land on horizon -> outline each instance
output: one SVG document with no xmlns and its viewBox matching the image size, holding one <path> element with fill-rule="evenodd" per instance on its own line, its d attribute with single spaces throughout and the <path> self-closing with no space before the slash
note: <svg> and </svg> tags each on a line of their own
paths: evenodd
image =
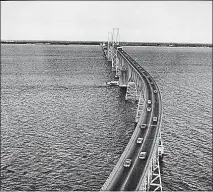
<svg viewBox="0 0 213 192">
<path fill-rule="evenodd" d="M 106 41 L 67 41 L 43 40 L 3 40 L 2 39 L 1 44 L 41 44 L 56 45 L 54 44 L 63 45 L 74 45 L 72 44 L 79 45 L 99 45 L 102 43 L 108 44 L 107 43 Z M 123 46 L 153 46 L 178 47 L 212 47 L 212 44 L 202 43 L 183 43 L 165 42 L 120 42 L 120 45 Z"/>
</svg>

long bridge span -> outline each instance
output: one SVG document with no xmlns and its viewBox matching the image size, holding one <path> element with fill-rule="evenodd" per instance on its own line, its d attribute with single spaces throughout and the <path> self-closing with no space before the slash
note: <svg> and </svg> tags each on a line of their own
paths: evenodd
<svg viewBox="0 0 213 192">
<path fill-rule="evenodd" d="M 133 99 L 138 100 L 138 104 L 135 118 L 136 126 L 132 136 L 129 142 L 117 163 L 109 176 L 103 185 L 100 191 L 162 191 L 162 187 L 159 162 L 163 156 L 164 147 L 163 147 L 160 128 L 161 122 L 161 116 L 162 112 L 160 91 L 156 83 L 149 73 L 125 52 L 119 45 L 118 39 L 119 29 L 114 28 L 113 33 L 109 34 L 107 46 L 104 42 L 102 45 L 103 52 L 108 62 L 112 63 L 112 70 L 115 74 L 115 78 L 118 79 L 117 83 L 120 88 L 126 88 L 126 94 L 125 99 L 128 100 Z"/>
</svg>

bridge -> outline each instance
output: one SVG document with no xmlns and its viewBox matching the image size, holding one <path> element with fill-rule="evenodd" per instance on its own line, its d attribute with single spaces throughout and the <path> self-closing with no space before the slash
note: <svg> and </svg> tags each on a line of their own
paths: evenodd
<svg viewBox="0 0 213 192">
<path fill-rule="evenodd" d="M 122 89 L 126 89 L 126 93 L 125 100 L 134 100 L 138 101 L 135 120 L 136 124 L 135 129 L 129 142 L 117 163 L 109 176 L 103 185 L 100 191 L 162 191 L 162 187 L 159 161 L 163 158 L 164 149 L 161 136 L 161 129 L 160 131 L 162 108 L 160 91 L 156 83 L 149 73 L 125 52 L 121 46 L 119 46 L 119 28 L 113 28 L 113 32 L 108 34 L 108 42 L 101 44 L 104 55 L 106 59 L 112 66 L 112 70 L 115 75 L 115 79 L 117 79 L 118 86 Z"/>
</svg>

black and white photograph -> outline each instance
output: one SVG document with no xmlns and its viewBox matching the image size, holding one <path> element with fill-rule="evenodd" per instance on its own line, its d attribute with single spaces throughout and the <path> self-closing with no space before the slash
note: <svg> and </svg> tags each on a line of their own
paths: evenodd
<svg viewBox="0 0 213 192">
<path fill-rule="evenodd" d="M 212 191 L 212 26 L 212 1 L 1 1 L 1 170 L 0 191 L 165 191 Z"/>
</svg>

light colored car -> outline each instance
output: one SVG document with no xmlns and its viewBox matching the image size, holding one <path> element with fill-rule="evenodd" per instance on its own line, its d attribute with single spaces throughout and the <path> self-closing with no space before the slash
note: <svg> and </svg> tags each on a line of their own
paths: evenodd
<svg viewBox="0 0 213 192">
<path fill-rule="evenodd" d="M 138 144 L 141 144 L 143 142 L 143 138 L 138 138 L 137 141 Z"/>
<path fill-rule="evenodd" d="M 151 80 L 150 84 L 154 84 Z"/>
<path fill-rule="evenodd" d="M 150 104 L 151 104 L 151 100 L 148 100 L 147 103 Z"/>
<path fill-rule="evenodd" d="M 153 121 L 156 122 L 157 122 L 157 117 L 153 117 Z"/>
<path fill-rule="evenodd" d="M 126 159 L 125 164 L 124 162 L 124 167 L 130 167 L 131 165 L 132 160 L 130 159 Z"/>
<path fill-rule="evenodd" d="M 151 111 L 151 107 L 147 107 L 147 111 Z"/>
<path fill-rule="evenodd" d="M 144 128 L 146 128 L 146 124 L 142 124 L 141 126 L 142 130 Z"/>
<path fill-rule="evenodd" d="M 152 91 L 155 93 L 157 93 L 157 90 Z"/>
<path fill-rule="evenodd" d="M 139 159 L 146 159 L 146 152 L 140 152 L 139 157 Z"/>
</svg>

